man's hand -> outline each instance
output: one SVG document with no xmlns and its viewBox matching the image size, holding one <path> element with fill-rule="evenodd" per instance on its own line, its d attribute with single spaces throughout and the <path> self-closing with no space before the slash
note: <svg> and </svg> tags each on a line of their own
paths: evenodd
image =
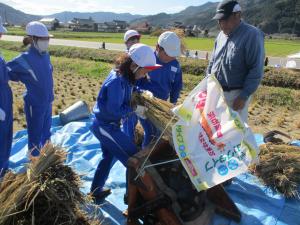
<svg viewBox="0 0 300 225">
<path fill-rule="evenodd" d="M 236 111 L 242 110 L 244 107 L 246 102 L 247 101 L 238 96 L 234 101 L 233 104 L 232 108 Z"/>
</svg>

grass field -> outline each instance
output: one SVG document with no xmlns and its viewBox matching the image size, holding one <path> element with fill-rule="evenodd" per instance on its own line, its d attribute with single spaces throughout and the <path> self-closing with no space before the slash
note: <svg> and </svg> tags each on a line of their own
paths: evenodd
<svg viewBox="0 0 300 225">
<path fill-rule="evenodd" d="M 0 51 L 2 56 L 4 57 L 6 61 L 10 60 L 17 56 L 19 53 L 14 51 L 6 50 L 1 49 Z"/>
<path fill-rule="evenodd" d="M 69 39 L 73 40 L 92 41 L 97 42 L 118 43 L 123 44 L 123 33 L 110 33 L 88 32 L 52 31 L 51 33 L 53 34 L 55 38 Z M 271 56 L 286 56 L 290 54 L 296 53 L 300 51 L 300 40 L 292 40 L 270 39 L 266 39 L 265 42 L 266 55 Z M 206 51 L 212 51 L 214 43 L 214 38 L 195 38 L 189 37 L 184 39 L 188 49 L 196 49 Z M 141 41 L 148 45 L 155 46 L 158 38 L 148 35 L 143 35 Z M 25 31 L 20 28 L 8 28 L 8 34 L 15 35 L 25 35 Z"/>
<path fill-rule="evenodd" d="M 99 90 L 103 81 L 113 66 L 112 64 L 90 60 L 76 58 L 56 57 L 51 57 L 54 68 L 55 100 L 53 104 L 53 114 L 57 115 L 66 108 L 80 99 L 86 101 L 91 109 L 94 104 Z M 264 86 L 260 86 L 253 99 L 249 109 L 250 119 L 249 117 L 250 124 L 253 130 L 261 133 L 275 129 L 283 131 L 290 134 L 295 138 L 300 138 L 300 90 L 288 88 Z M 22 94 L 24 90 L 23 84 L 11 82 L 14 95 L 14 131 L 26 128 L 23 106 Z M 180 101 L 182 101 L 189 91 L 195 87 L 201 80 L 204 77 L 200 75 L 183 74 L 184 84 L 184 88 L 182 92 Z M 3 50 L 2 53 L 5 59 L 9 60 L 19 54 L 15 51 Z"/>
</svg>

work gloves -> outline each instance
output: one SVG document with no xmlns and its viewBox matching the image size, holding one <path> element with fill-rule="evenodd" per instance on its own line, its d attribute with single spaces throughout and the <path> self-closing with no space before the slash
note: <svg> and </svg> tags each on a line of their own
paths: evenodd
<svg viewBox="0 0 300 225">
<path fill-rule="evenodd" d="M 152 92 L 147 90 L 143 90 L 143 92 L 141 92 L 147 96 L 147 97 L 151 98 L 155 97 L 154 96 Z"/>
<path fill-rule="evenodd" d="M 147 111 L 147 108 L 143 106 L 139 105 L 137 105 L 135 111 L 136 115 L 141 118 L 143 119 L 147 119 L 146 118 L 145 112 Z"/>
<path fill-rule="evenodd" d="M 147 108 L 146 107 L 141 105 L 137 105 L 135 111 L 136 115 L 139 117 L 143 119 L 146 119 L 147 118 L 145 114 L 147 110 Z M 154 97 L 152 92 L 147 90 L 142 90 L 142 94 L 143 94 L 147 97 L 151 99 L 152 98 Z"/>
</svg>

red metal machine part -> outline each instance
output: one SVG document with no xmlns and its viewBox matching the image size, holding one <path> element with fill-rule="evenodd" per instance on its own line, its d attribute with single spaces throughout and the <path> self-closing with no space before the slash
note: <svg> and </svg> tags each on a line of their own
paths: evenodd
<svg viewBox="0 0 300 225">
<path fill-rule="evenodd" d="M 127 224 L 130 225 L 144 224 L 149 225 L 202 225 L 209 224 L 212 217 L 215 212 L 223 215 L 238 222 L 240 221 L 241 215 L 234 203 L 226 193 L 222 185 L 218 185 L 205 191 L 197 192 L 180 162 L 178 161 L 153 167 L 147 167 L 140 177 L 137 178 L 138 171 L 150 151 L 150 148 L 139 152 L 129 159 L 128 164 L 128 219 Z M 160 162 L 176 159 L 177 156 L 175 151 L 168 141 L 161 140 L 150 156 L 150 160 L 147 164 L 148 166 Z"/>
</svg>

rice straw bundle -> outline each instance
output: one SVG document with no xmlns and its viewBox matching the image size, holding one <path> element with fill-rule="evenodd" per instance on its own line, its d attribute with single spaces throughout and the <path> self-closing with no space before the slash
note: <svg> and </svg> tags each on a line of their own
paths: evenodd
<svg viewBox="0 0 300 225">
<path fill-rule="evenodd" d="M 140 94 L 135 94 L 133 98 L 133 102 L 134 100 L 138 105 L 142 105 L 146 107 L 147 108 L 146 115 L 147 119 L 148 119 L 153 123 L 155 127 L 161 131 L 162 131 L 167 127 L 167 128 L 165 132 L 164 135 L 166 139 L 172 142 L 172 127 L 177 120 L 175 119 L 171 110 L 174 106 L 172 103 L 154 97 L 152 98 L 142 93 Z M 169 124 L 168 128 L 167 126 L 168 124 Z"/>
<path fill-rule="evenodd" d="M 83 195 L 79 189 L 80 181 L 79 177 L 75 174 L 71 168 L 63 164 L 66 157 L 66 152 L 61 149 L 48 143 L 42 150 L 38 159 L 29 164 L 26 173 L 16 175 L 10 172 L 6 174 L 0 186 L 0 224 L 5 225 L 20 224 L 24 225 L 34 224 L 38 225 L 61 224 L 71 224 L 86 225 L 90 224 L 84 213 L 79 210 L 79 206 L 84 205 L 85 201 Z"/>
<path fill-rule="evenodd" d="M 144 135 L 144 131 L 142 126 L 140 125 L 142 124 L 137 124 L 135 131 L 135 139 L 134 141 L 137 146 L 142 146 L 143 139 Z"/>
<path fill-rule="evenodd" d="M 298 190 L 300 182 L 300 147 L 285 145 L 277 145 L 269 143 L 260 146 L 260 159 L 259 164 L 252 167 L 252 171 L 260 178 L 262 179 L 265 184 L 275 189 L 289 198 L 292 197 L 299 198 L 299 194 Z"/>
</svg>

